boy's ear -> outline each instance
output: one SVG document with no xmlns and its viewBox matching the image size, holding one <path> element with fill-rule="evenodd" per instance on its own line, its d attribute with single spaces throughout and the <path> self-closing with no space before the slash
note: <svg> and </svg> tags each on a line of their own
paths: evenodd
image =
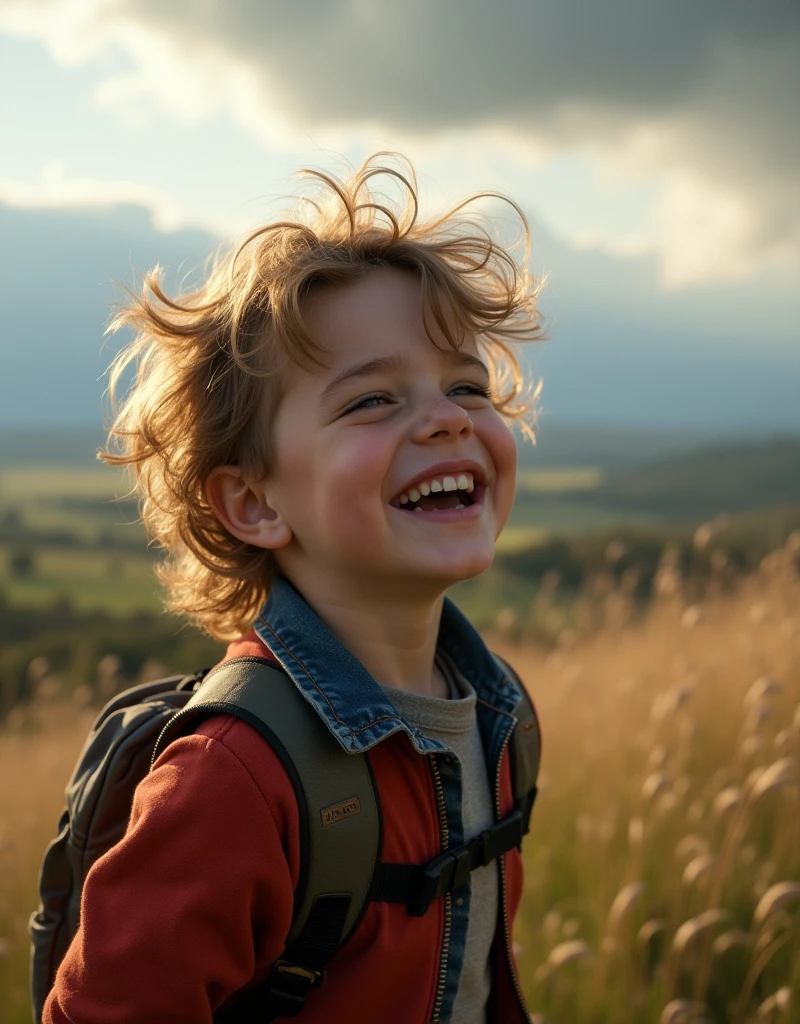
<svg viewBox="0 0 800 1024">
<path fill-rule="evenodd" d="M 234 536 L 245 542 L 261 548 L 275 550 L 286 546 L 292 539 L 292 531 L 280 514 L 270 506 L 266 492 L 266 486 L 262 483 L 251 485 L 246 482 L 239 467 L 233 466 L 224 466 L 213 469 L 204 483 L 206 498 L 223 526 Z"/>
</svg>

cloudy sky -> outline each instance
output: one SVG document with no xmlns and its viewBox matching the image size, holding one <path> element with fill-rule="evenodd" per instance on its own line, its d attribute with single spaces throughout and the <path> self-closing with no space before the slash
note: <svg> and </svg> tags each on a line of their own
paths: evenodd
<svg viewBox="0 0 800 1024">
<path fill-rule="evenodd" d="M 607 0 L 603 4 L 557 0 L 311 0 L 169 0 L 0 0 L 0 218 L 5 213 L 6 248 L 28 238 L 24 279 L 0 294 L 6 313 L 0 347 L 36 349 L 36 335 L 21 304 L 35 301 L 31 273 L 46 284 L 64 269 L 64 253 L 88 245 L 100 217 L 116 225 L 123 275 L 141 251 L 125 239 L 121 211 L 139 208 L 152 235 L 145 249 L 157 258 L 159 237 L 172 254 L 198 259 L 203 236 L 233 236 L 274 213 L 277 197 L 293 190 L 292 172 L 305 164 L 334 170 L 377 149 L 401 149 L 415 161 L 429 207 L 486 187 L 506 191 L 520 202 L 534 226 L 534 269 L 550 273 L 549 306 L 553 339 L 542 359 L 544 409 L 562 417 L 623 422 L 670 421 L 800 427 L 799 273 L 800 269 L 800 5 L 794 0 Z M 65 325 L 61 355 L 98 344 L 77 322 Z M 0 421 L 25 418 L 0 383 Z M 85 284 L 103 317 L 98 286 L 121 274 L 115 265 L 106 278 Z"/>
</svg>

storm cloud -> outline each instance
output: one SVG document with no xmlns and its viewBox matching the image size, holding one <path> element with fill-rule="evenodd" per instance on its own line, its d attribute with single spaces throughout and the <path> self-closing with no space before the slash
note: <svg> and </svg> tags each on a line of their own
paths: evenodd
<svg viewBox="0 0 800 1024">
<path fill-rule="evenodd" d="M 305 0 L 289 4 L 275 0 L 170 0 L 0 0 L 0 26 L 43 37 L 61 60 L 79 62 L 112 45 L 127 54 L 128 69 L 111 76 L 98 93 L 107 104 L 156 103 L 197 120 L 221 108 L 267 140 L 290 128 L 355 130 L 364 124 L 421 141 L 449 132 L 504 128 L 535 149 L 578 151 L 619 173 L 659 180 L 660 253 L 673 280 L 739 276 L 764 261 L 795 261 L 800 253 L 800 136 L 796 124 L 800 99 L 800 5 L 794 0 L 673 0 L 671 4 L 625 0 L 591 4 L 549 0 L 409 0 L 400 5 L 383 0 Z"/>
</svg>

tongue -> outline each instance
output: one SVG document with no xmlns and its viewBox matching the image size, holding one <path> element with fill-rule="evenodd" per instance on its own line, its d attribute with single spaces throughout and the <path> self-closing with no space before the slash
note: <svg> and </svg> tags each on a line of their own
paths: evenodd
<svg viewBox="0 0 800 1024">
<path fill-rule="evenodd" d="M 422 497 L 415 503 L 416 507 L 420 507 L 423 511 L 428 511 L 440 509 L 453 509 L 458 505 L 463 503 L 463 498 L 456 492 L 441 492 Z"/>
</svg>

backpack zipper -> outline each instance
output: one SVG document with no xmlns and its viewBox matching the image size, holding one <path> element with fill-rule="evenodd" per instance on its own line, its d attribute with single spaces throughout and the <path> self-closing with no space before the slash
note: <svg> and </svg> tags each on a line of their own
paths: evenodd
<svg viewBox="0 0 800 1024">
<path fill-rule="evenodd" d="M 444 898 L 444 927 L 438 980 L 431 1022 L 439 1022 L 444 993 L 450 942 L 452 910 L 452 899 L 451 894 L 447 893 Z M 442 851 L 449 849 L 449 830 L 447 822 L 443 789 L 439 767 L 437 763 L 435 754 L 430 754 L 430 760 L 435 790 L 440 833 L 440 842 Z"/>
<path fill-rule="evenodd" d="M 504 854 L 498 857 L 500 868 L 501 905 L 502 909 L 504 950 L 509 971 L 520 1010 L 523 1016 L 523 1020 L 528 1021 L 530 1016 L 522 994 L 511 954 L 511 943 L 507 899 Z M 513 728 L 508 731 L 501 748 L 495 783 L 495 798 L 497 821 L 499 822 L 502 816 L 500 786 L 501 773 L 500 768 L 502 760 L 513 732 Z"/>
</svg>

